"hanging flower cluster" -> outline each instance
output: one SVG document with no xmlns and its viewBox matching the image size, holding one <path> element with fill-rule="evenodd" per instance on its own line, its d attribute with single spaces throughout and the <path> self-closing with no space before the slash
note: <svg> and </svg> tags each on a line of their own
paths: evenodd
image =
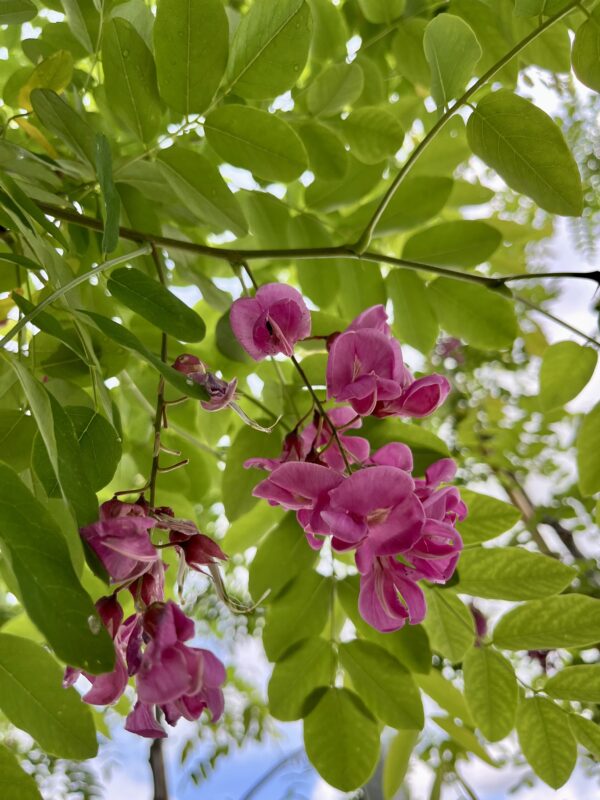
<svg viewBox="0 0 600 800">
<path fill-rule="evenodd" d="M 194 637 L 194 624 L 172 600 L 165 601 L 164 586 L 165 564 L 150 537 L 151 531 L 157 529 L 168 532 L 169 541 L 160 547 L 172 546 L 190 568 L 201 571 L 226 557 L 216 542 L 199 532 L 194 522 L 174 518 L 171 508 L 150 506 L 142 497 L 135 503 L 124 503 L 115 498 L 101 505 L 99 521 L 80 529 L 81 537 L 97 558 L 113 583 L 118 585 L 110 596 L 101 598 L 96 604 L 101 619 L 113 640 L 115 649 L 115 666 L 112 672 L 98 675 L 83 673 L 92 686 L 82 699 L 90 704 L 105 705 L 114 703 L 122 696 L 131 677 L 135 678 L 137 700 L 126 721 L 126 730 L 146 737 L 159 738 L 167 736 L 157 718 L 156 707 L 160 708 L 168 724 L 175 725 L 180 718 L 195 720 L 208 708 L 214 722 L 221 716 L 223 709 L 222 685 L 225 680 L 225 666 L 209 651 L 186 644 Z M 128 590 L 133 597 L 136 611 L 126 619 L 117 594 Z M 70 667 L 65 672 L 64 685 L 71 686 L 82 673 Z"/>
<path fill-rule="evenodd" d="M 404 364 L 400 344 L 392 337 L 384 306 L 373 306 L 358 316 L 345 331 L 328 337 L 327 398 L 345 404 L 326 412 L 319 406 L 311 422 L 300 431 L 300 424 L 285 438 L 281 455 L 276 459 L 252 458 L 244 466 L 263 469 L 271 474 L 254 488 L 254 495 L 294 512 L 312 548 L 319 549 L 327 537 L 336 551 L 354 550 L 360 581 L 359 611 L 364 619 L 378 631 L 389 632 L 422 621 L 426 612 L 424 596 L 418 582 L 422 579 L 443 584 L 453 575 L 462 545 L 455 523 L 465 518 L 467 510 L 456 488 L 446 484 L 454 478 L 456 467 L 450 458 L 432 464 L 421 479 L 412 476 L 413 460 L 411 449 L 403 443 L 390 443 L 372 453 L 369 441 L 347 433 L 362 426 L 362 417 L 425 417 L 437 409 L 451 390 L 447 378 L 436 374 L 415 379 Z M 254 298 L 237 300 L 231 311 L 232 328 L 243 347 L 256 361 L 279 352 L 292 357 L 294 344 L 309 334 L 311 317 L 300 294 L 290 287 L 273 284 L 261 288 Z"/>
</svg>

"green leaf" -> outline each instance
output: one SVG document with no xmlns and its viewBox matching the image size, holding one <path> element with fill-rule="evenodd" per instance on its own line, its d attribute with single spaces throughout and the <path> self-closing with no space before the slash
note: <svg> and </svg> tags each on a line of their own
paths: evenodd
<svg viewBox="0 0 600 800">
<path fill-rule="evenodd" d="M 491 766 L 495 766 L 495 763 L 491 757 L 479 741 L 472 730 L 462 725 L 458 725 L 454 721 L 447 717 L 433 716 L 432 720 L 466 751 L 472 753 Z"/>
<path fill-rule="evenodd" d="M 226 534 L 220 542 L 221 546 L 226 553 L 231 554 L 239 553 L 251 547 L 257 546 L 268 532 L 281 521 L 281 509 L 270 506 L 266 503 L 258 503 L 250 510 L 234 521 L 227 530 Z"/>
<path fill-rule="evenodd" d="M 506 349 L 511 346 L 518 332 L 517 322 L 512 302 L 505 297 L 482 286 L 443 277 L 433 280 L 428 286 L 429 296 L 441 327 L 448 333 L 479 349 L 488 350 Z"/>
<path fill-rule="evenodd" d="M 476 220 L 462 220 L 440 223 L 413 234 L 405 243 L 402 254 L 402 258 L 442 266 L 450 266 L 473 267 L 489 259 L 498 248 L 502 240 L 502 234 L 489 224 Z"/>
<path fill-rule="evenodd" d="M 121 18 L 115 18 L 105 23 L 103 29 L 102 60 L 104 71 L 104 88 L 109 108 L 128 130 L 143 142 L 147 144 L 153 140 L 159 130 L 161 119 L 161 109 L 156 80 L 156 70 L 152 54 L 142 38 L 130 23 Z"/>
<path fill-rule="evenodd" d="M 421 729 L 424 723 L 423 710 L 420 693 L 410 673 L 398 660 L 383 648 L 376 644 L 362 640 L 356 640 L 339 645 L 340 662 L 351 678 L 353 687 L 372 713 L 385 723 L 397 729 Z"/>
<path fill-rule="evenodd" d="M 384 761 L 382 782 L 384 800 L 392 800 L 396 796 L 402 785 L 407 772 L 411 756 L 419 736 L 418 731 L 406 730 L 401 730 L 394 736 L 389 745 Z"/>
<path fill-rule="evenodd" d="M 537 696 L 520 701 L 518 710 L 516 725 L 520 745 L 524 755 L 537 776 L 554 790 L 558 789 L 566 783 L 575 766 L 577 754 L 575 740 L 569 726 L 569 716 L 555 704 L 546 698 Z"/>
<path fill-rule="evenodd" d="M 0 707 L 12 724 L 30 734 L 47 753 L 63 758 L 82 759 L 94 757 L 97 751 L 96 735 L 90 708 L 83 703 L 75 689 L 62 689 L 62 669 L 44 648 L 30 640 L 2 633 L 0 637 Z M 113 642 L 106 636 L 111 646 Z"/>
<path fill-rule="evenodd" d="M 85 475 L 73 426 L 62 406 L 32 374 L 19 362 L 11 361 L 11 365 L 18 377 L 27 398 L 65 502 L 72 508 L 74 516 L 79 527 L 96 521 L 98 514 L 98 505 L 96 497 Z"/>
<path fill-rule="evenodd" d="M 36 66 L 26 82 L 20 89 L 18 97 L 19 105 L 29 111 L 33 110 L 30 97 L 32 91 L 37 88 L 46 88 L 59 92 L 63 90 L 70 84 L 73 73 L 73 58 L 70 52 L 63 50 L 59 50 L 42 61 Z"/>
<path fill-rule="evenodd" d="M 518 696 L 518 687 L 515 672 L 510 662 L 500 653 L 489 647 L 475 647 L 468 651 L 463 663 L 465 697 L 470 711 L 477 726 L 489 742 L 496 742 L 507 736 L 514 727 Z"/>
<path fill-rule="evenodd" d="M 453 663 L 459 662 L 474 642 L 474 625 L 472 615 L 462 601 L 455 595 L 450 592 L 433 587 L 424 588 L 427 605 L 427 615 L 423 624 L 429 636 L 432 649 L 449 659 Z"/>
<path fill-rule="evenodd" d="M 565 6 L 568 0 L 515 0 L 515 16 L 520 17 L 540 16 L 541 15 L 549 16 L 555 14 Z"/>
<path fill-rule="evenodd" d="M 505 90 L 486 95 L 478 104 L 467 123 L 467 137 L 473 152 L 498 173 L 511 188 L 530 197 L 542 208 L 552 213 L 569 216 L 578 216 L 582 213 L 583 201 L 581 179 L 577 165 L 559 128 L 547 114 L 523 98 Z"/>
<path fill-rule="evenodd" d="M 388 25 L 394 20 L 401 16 L 405 6 L 405 0 L 358 0 L 360 8 L 363 14 L 368 21 L 376 24 L 380 23 Z"/>
<path fill-rule="evenodd" d="M 348 169 L 349 158 L 343 143 L 339 136 L 332 130 L 316 121 L 309 121 L 301 124 L 298 128 L 298 132 L 303 143 L 308 156 L 310 167 L 316 176 L 326 181 L 333 181 L 343 179 Z"/>
<path fill-rule="evenodd" d="M 102 242 L 102 252 L 106 254 L 111 252 L 117 247 L 119 240 L 120 198 L 113 181 L 112 164 L 112 155 L 109 142 L 103 134 L 96 134 L 95 145 L 95 163 L 98 180 L 103 196 L 105 211 L 105 221 Z"/>
<path fill-rule="evenodd" d="M 181 341 L 188 342 L 197 342 L 204 338 L 206 329 L 202 318 L 158 281 L 151 278 L 136 268 L 119 268 L 112 272 L 107 283 L 107 287 L 113 296 L 126 306 L 163 331 Z"/>
<path fill-rule="evenodd" d="M 545 682 L 544 690 L 554 698 L 589 703 L 600 703 L 600 664 L 581 664 L 564 668 Z"/>
<path fill-rule="evenodd" d="M 574 734 L 580 744 L 597 758 L 600 758 L 600 726 L 591 720 L 575 714 L 570 714 L 568 718 L 572 733 Z"/>
<path fill-rule="evenodd" d="M 310 694 L 318 688 L 328 685 L 337 665 L 337 657 L 330 642 L 318 637 L 312 637 L 300 641 L 287 652 L 283 658 L 276 663 L 268 687 L 269 712 L 277 719 L 284 721 L 290 721 L 302 718 L 305 712 L 306 701 Z"/>
<path fill-rule="evenodd" d="M 502 533 L 510 530 L 521 518 L 520 512 L 512 505 L 493 497 L 477 493 L 461 487 L 460 494 L 468 509 L 468 514 L 465 520 L 457 524 L 458 530 L 465 544 L 477 544 L 495 538 Z"/>
<path fill-rule="evenodd" d="M 93 0 L 61 0 L 65 13 L 68 25 L 76 39 L 88 53 L 93 53 L 98 39 L 100 20 L 98 12 L 97 3 Z"/>
<path fill-rule="evenodd" d="M 19 25 L 32 19 L 36 16 L 38 12 L 36 7 L 31 0 L 0 0 L 0 25 L 7 25 L 15 24 Z"/>
<path fill-rule="evenodd" d="M 430 82 L 430 69 L 424 51 L 423 45 L 424 33 L 427 24 L 424 19 L 416 18 L 408 18 L 399 21 L 393 43 L 393 52 L 399 73 L 404 76 L 414 85 L 428 86 Z"/>
<path fill-rule="evenodd" d="M 330 688 L 324 691 L 318 699 L 315 706 L 305 719 L 304 726 L 304 738 L 306 751 L 309 759 L 318 772 L 330 785 L 343 791 L 351 791 L 365 784 L 375 769 L 379 755 L 379 728 L 374 718 L 357 695 L 348 689 Z"/>
<path fill-rule="evenodd" d="M 600 93 L 600 60 L 598 56 L 600 49 L 600 11 L 596 9 L 591 12 L 591 17 L 581 24 L 575 34 L 571 55 L 573 69 L 578 79 L 587 86 L 595 91 Z"/>
<path fill-rule="evenodd" d="M 268 601 L 275 599 L 286 583 L 297 575 L 311 568 L 316 562 L 317 554 L 308 544 L 305 534 L 293 513 L 288 513 L 274 529 L 269 532 L 260 545 L 249 569 L 249 592 L 256 602 L 269 591 Z M 286 569 L 281 568 L 281 564 L 286 564 Z"/>
<path fill-rule="evenodd" d="M 203 112 L 209 105 L 219 85 L 227 65 L 229 23 L 221 0 L 158 0 L 154 30 L 154 46 L 158 84 L 161 96 L 170 107 L 184 115 Z"/>
<path fill-rule="evenodd" d="M 562 406 L 577 396 L 589 382 L 594 372 L 598 359 L 598 352 L 590 347 L 585 347 L 571 341 L 563 341 L 552 345 L 545 350 L 540 371 L 540 391 L 539 396 L 541 408 L 546 412 Z"/>
<path fill-rule="evenodd" d="M 401 342 L 412 346 L 427 355 L 433 348 L 437 339 L 439 329 L 436 317 L 431 306 L 425 284 L 416 272 L 408 269 L 395 269 L 390 272 L 385 280 L 388 297 L 392 303 L 394 314 L 392 326 L 394 332 Z"/>
<path fill-rule="evenodd" d="M 577 570 L 553 558 L 518 547 L 496 548 L 478 548 L 463 551 L 459 563 L 459 578 L 458 591 L 479 597 L 517 601 L 534 599 L 559 593 L 570 584 L 577 574 Z"/>
<path fill-rule="evenodd" d="M 579 486 L 584 496 L 590 496 L 600 491 L 600 402 L 585 416 L 580 426 L 577 438 L 577 462 L 579 478 Z"/>
<path fill-rule="evenodd" d="M 36 271 L 38 271 L 42 269 L 41 265 L 30 259 L 24 256 L 10 252 L 0 252 L 0 262 L 5 261 L 13 263 L 26 269 L 30 269 Z"/>
<path fill-rule="evenodd" d="M 11 197 L 20 208 L 35 221 L 63 247 L 68 250 L 69 246 L 61 231 L 51 222 L 50 222 L 39 208 L 27 195 L 13 179 L 7 174 L 4 173 L 0 175 L 0 182 Z"/>
<path fill-rule="evenodd" d="M 224 504 L 226 517 L 232 522 L 240 517 L 252 508 L 258 500 L 252 496 L 252 490 L 259 482 L 265 478 L 265 474 L 262 470 L 254 469 L 246 469 L 242 466 L 247 459 L 258 456 L 265 457 L 275 457 L 280 453 L 281 443 L 276 435 L 267 435 L 248 427 L 243 427 L 238 431 L 228 451 L 227 462 L 222 481 L 222 500 Z"/>
<path fill-rule="evenodd" d="M 255 99 L 270 99 L 292 87 L 300 77 L 309 52 L 311 28 L 311 19 L 309 7 L 303 0 L 281 0 L 274 5 L 270 0 L 256 0 L 249 11 L 240 21 L 233 40 L 226 77 L 229 90 L 241 97 Z"/>
<path fill-rule="evenodd" d="M 272 661 L 278 661 L 294 643 L 309 636 L 318 636 L 324 627 L 329 615 L 332 586 L 331 580 L 311 570 L 305 570 L 292 581 L 270 606 L 267 612 L 263 638 L 263 644 L 268 658 Z"/>
<path fill-rule="evenodd" d="M 381 272 L 377 264 L 346 260 L 340 260 L 337 264 L 340 278 L 340 288 L 338 300 L 343 316 L 351 319 L 358 315 L 367 307 L 381 303 L 385 303 L 385 288 Z"/>
<path fill-rule="evenodd" d="M 181 198 L 192 212 L 199 215 L 203 220 L 215 226 L 220 230 L 230 230 L 237 236 L 243 236 L 249 231 L 242 211 L 236 198 L 229 189 L 216 167 L 204 156 L 199 153 L 176 146 L 160 152 L 158 162 L 165 178 L 174 190 Z"/>
<path fill-rule="evenodd" d="M 453 186 L 452 178 L 423 175 L 407 179 L 401 184 L 389 203 L 376 227 L 375 236 L 382 236 L 418 227 L 433 217 L 437 216 L 448 200 Z"/>
<path fill-rule="evenodd" d="M 425 55 L 430 66 L 432 78 L 431 93 L 438 107 L 448 106 L 450 100 L 459 96 L 472 76 L 476 65 L 482 57 L 482 50 L 475 34 L 468 24 L 461 18 L 449 13 L 443 13 L 433 18 L 428 24 L 425 30 L 423 43 Z"/>
<path fill-rule="evenodd" d="M 114 649 L 112 641 L 101 622 L 90 598 L 82 587 L 73 569 L 66 542 L 55 521 L 9 466 L 0 463 L 0 540 L 19 588 L 21 601 L 29 616 L 59 657 L 67 663 L 93 673 L 110 672 L 114 663 Z"/>
<path fill-rule="evenodd" d="M 290 125 L 275 114 L 246 106 L 232 104 L 223 106 L 212 111 L 206 118 L 204 127 L 208 141 L 221 158 L 233 165 L 247 169 L 260 178 L 270 181 L 291 182 L 300 176 L 308 167 L 307 155 L 301 140 Z"/>
<path fill-rule="evenodd" d="M 0 412 L 0 453 L 10 453 L 11 464 L 16 471 L 20 472 L 28 467 L 30 463 L 32 443 L 36 428 L 33 418 L 22 411 L 3 408 Z"/>
<path fill-rule="evenodd" d="M 31 92 L 30 99 L 35 114 L 46 128 L 57 136 L 78 155 L 91 165 L 95 164 L 95 146 L 94 131 L 70 105 L 50 89 L 37 88 Z"/>
<path fill-rule="evenodd" d="M 422 690 L 443 709 L 448 712 L 451 717 L 461 719 L 467 726 L 475 726 L 464 697 L 462 693 L 455 687 L 453 683 L 445 678 L 439 670 L 433 668 L 426 674 L 415 675 L 415 680 Z"/>
<path fill-rule="evenodd" d="M 36 783 L 33 777 L 22 769 L 15 755 L 4 745 L 0 745 L 0 793 L 4 800 L 42 800 L 41 796 Z M 0 15 L 0 23 L 3 19 Z M 0 11 L 2 8 L 2 4 L 0 4 Z"/>
<path fill-rule="evenodd" d="M 600 640 L 600 600 L 574 593 L 527 602 L 511 610 L 500 619 L 494 630 L 494 642 L 498 647 L 513 650 L 548 649 L 592 646 Z"/>
<path fill-rule="evenodd" d="M 161 374 L 167 382 L 188 396 L 207 401 L 208 397 L 206 390 L 199 384 L 193 381 L 188 381 L 184 375 L 166 364 L 143 344 L 138 338 L 122 325 L 108 318 L 90 311 L 81 310 L 80 313 L 88 317 L 103 334 L 122 347 L 130 350 L 138 354 Z"/>
<path fill-rule="evenodd" d="M 394 114 L 382 107 L 372 106 L 364 106 L 350 113 L 344 121 L 337 128 L 349 146 L 352 154 L 360 161 L 367 164 L 376 164 L 399 150 L 404 139 L 404 132 Z"/>
<path fill-rule="evenodd" d="M 338 114 L 356 101 L 363 91 L 364 81 L 363 71 L 356 62 L 348 63 L 343 62 L 327 66 L 309 86 L 306 95 L 306 101 L 308 109 L 311 114 L 322 118 L 334 116 Z"/>
</svg>

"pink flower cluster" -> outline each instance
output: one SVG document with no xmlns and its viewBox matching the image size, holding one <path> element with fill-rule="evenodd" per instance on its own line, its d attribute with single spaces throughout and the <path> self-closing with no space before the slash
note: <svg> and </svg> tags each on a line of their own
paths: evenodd
<svg viewBox="0 0 600 800">
<path fill-rule="evenodd" d="M 169 531 L 169 542 L 163 546 L 173 546 L 189 567 L 199 570 L 226 557 L 216 542 L 199 532 L 193 522 L 174 518 L 172 510 L 164 507 L 152 508 L 142 498 L 136 503 L 124 503 L 114 499 L 102 504 L 98 521 L 79 530 L 82 538 L 99 560 L 113 583 L 120 584 L 111 595 L 100 599 L 96 604 L 101 619 L 113 639 L 115 650 L 115 667 L 111 672 L 98 675 L 83 673 L 92 685 L 83 701 L 96 705 L 113 704 L 122 696 L 131 676 L 135 678 L 137 700 L 126 722 L 126 729 L 139 735 L 154 738 L 167 736 L 156 716 L 156 707 L 160 708 L 168 724 L 173 725 L 182 717 L 189 720 L 198 719 L 204 709 L 209 709 L 214 722 L 221 716 L 223 709 L 222 685 L 225 680 L 225 667 L 210 651 L 185 644 L 194 637 L 194 624 L 175 603 L 164 599 L 164 564 L 149 535 L 152 528 Z M 126 589 L 130 590 L 135 602 L 136 612 L 124 620 L 124 613 L 116 593 Z M 65 672 L 64 685 L 71 686 L 82 673 L 70 667 Z"/>
<path fill-rule="evenodd" d="M 405 366 L 399 343 L 392 337 L 384 306 L 373 306 L 357 317 L 344 332 L 328 337 L 327 398 L 346 404 L 323 414 L 319 410 L 308 425 L 287 435 L 279 459 L 252 458 L 244 466 L 262 468 L 271 474 L 254 488 L 254 495 L 294 512 L 312 548 L 320 548 L 327 537 L 336 551 L 354 550 L 360 581 L 359 613 L 378 631 L 388 632 L 423 621 L 426 611 L 420 579 L 443 584 L 452 576 L 463 544 L 455 526 L 468 513 L 456 487 L 445 485 L 455 477 L 455 463 L 445 458 L 429 466 L 423 478 L 414 478 L 411 448 L 401 443 L 389 443 L 373 453 L 366 438 L 347 434 L 349 430 L 362 427 L 362 417 L 424 417 L 437 410 L 451 388 L 445 376 L 431 375 L 415 379 Z M 236 301 L 232 309 L 232 327 L 242 345 L 256 359 L 277 353 L 292 355 L 294 344 L 308 334 L 310 315 L 299 293 L 287 286 L 269 285 L 261 288 L 255 298 Z M 285 316 L 280 309 L 285 297 Z"/>
</svg>

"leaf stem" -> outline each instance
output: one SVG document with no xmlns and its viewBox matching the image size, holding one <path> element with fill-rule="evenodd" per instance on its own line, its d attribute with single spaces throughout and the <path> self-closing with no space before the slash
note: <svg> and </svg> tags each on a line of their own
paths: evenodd
<svg viewBox="0 0 600 800">
<path fill-rule="evenodd" d="M 600 342 L 564 320 L 554 315 L 548 311 L 519 294 L 514 294 L 514 299 L 522 303 L 530 309 L 539 313 L 574 334 L 581 337 L 589 343 L 599 349 L 600 349 Z"/>
<path fill-rule="evenodd" d="M 154 507 L 155 503 L 156 487 L 157 476 L 161 470 L 160 464 L 161 436 L 165 414 L 165 381 L 161 375 L 158 383 L 156 405 L 153 430 L 154 434 L 153 454 L 149 482 L 149 500 L 150 506 Z M 159 281 L 164 287 L 165 283 L 164 272 L 161 257 L 156 247 L 152 246 L 151 253 Z M 166 364 L 168 360 L 168 340 L 166 332 L 161 333 L 161 360 Z"/>
<path fill-rule="evenodd" d="M 73 289 L 89 280 L 89 278 L 110 268 L 117 265 L 134 259 L 150 253 L 152 249 L 151 243 L 147 243 L 138 249 L 130 253 L 110 259 L 99 264 L 93 269 L 76 277 L 46 297 L 28 314 L 22 317 L 17 323 L 0 341 L 0 348 L 5 346 L 26 325 L 34 320 L 44 308 L 50 305 Z"/>
<path fill-rule="evenodd" d="M 573 0 L 568 5 L 537 28 L 521 40 L 487 71 L 449 108 L 444 112 L 426 135 L 408 157 L 383 197 L 364 230 L 354 248 L 359 253 L 365 251 L 369 246 L 377 225 L 399 187 L 418 159 L 437 135 L 446 125 L 458 109 L 465 105 L 469 99 L 517 55 L 541 34 L 573 10 L 578 4 L 578 0 Z"/>
</svg>

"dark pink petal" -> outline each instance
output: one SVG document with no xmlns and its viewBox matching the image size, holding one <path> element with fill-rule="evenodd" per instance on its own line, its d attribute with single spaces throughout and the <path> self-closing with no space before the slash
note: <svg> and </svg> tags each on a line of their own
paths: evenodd
<svg viewBox="0 0 600 800">
<path fill-rule="evenodd" d="M 81 698 L 87 703 L 95 705 L 108 705 L 117 701 L 123 693 L 127 685 L 128 679 L 128 675 L 124 660 L 118 651 L 117 651 L 115 669 L 111 672 L 98 675 L 86 675 L 92 684 L 92 688 Z"/>
<path fill-rule="evenodd" d="M 73 667 L 67 666 L 64 672 L 62 683 L 63 688 L 68 688 L 74 685 L 81 675 L 82 671 Z"/>
<path fill-rule="evenodd" d="M 141 702 L 152 704 L 160 704 L 169 702 L 187 693 L 192 685 L 195 675 L 190 674 L 188 663 L 184 649 L 185 645 L 167 647 L 160 652 L 160 659 L 156 658 L 154 651 L 154 642 L 147 647 L 142 659 L 142 664 L 136 678 L 137 693 Z"/>
<path fill-rule="evenodd" d="M 343 480 L 339 474 L 328 468 L 320 465 L 302 462 L 291 462 L 280 466 L 272 472 L 268 478 L 260 483 L 253 491 L 253 495 L 267 499 L 274 504 L 280 504 L 289 509 L 294 510 L 312 507 L 320 495 L 329 491 Z"/>
<path fill-rule="evenodd" d="M 117 600 L 115 594 L 109 596 L 100 598 L 96 603 L 96 608 L 104 625 L 113 639 L 114 639 L 123 620 L 123 610 Z"/>
<path fill-rule="evenodd" d="M 390 336 L 390 329 L 387 323 L 388 316 L 383 305 L 379 304 L 371 307 L 359 314 L 348 327 L 347 330 L 373 329 Z"/>
<path fill-rule="evenodd" d="M 390 443 L 378 449 L 370 458 L 369 463 L 382 466 L 392 466 L 403 470 L 407 472 L 411 472 L 413 468 L 413 459 L 412 452 L 408 446 L 402 443 Z"/>
<path fill-rule="evenodd" d="M 330 500 L 332 508 L 353 513 L 362 516 L 366 516 L 380 509 L 388 509 L 401 502 L 413 491 L 413 480 L 404 470 L 400 470 L 395 467 L 377 466 L 359 470 L 346 479 L 330 492 Z"/>
<path fill-rule="evenodd" d="M 214 688 L 219 687 L 226 681 L 226 671 L 223 664 L 211 651 L 204 649 L 196 649 L 196 651 L 202 655 L 202 682 L 204 686 Z"/>
<path fill-rule="evenodd" d="M 381 632 L 390 632 L 400 629 L 405 623 L 408 618 L 408 611 L 399 600 L 396 593 L 392 582 L 379 570 L 374 569 L 366 575 L 361 576 L 359 599 L 359 611 L 364 620 L 375 629 Z"/>
<path fill-rule="evenodd" d="M 369 529 L 364 519 L 343 511 L 338 511 L 329 509 L 322 512 L 322 517 L 327 524 L 333 536 L 345 543 L 356 544 L 360 542 L 367 536 Z"/>
<path fill-rule="evenodd" d="M 148 738 L 165 738 L 167 735 L 157 720 L 153 711 L 153 707 L 138 701 L 128 716 L 125 723 L 125 729 L 130 732 Z"/>
<path fill-rule="evenodd" d="M 425 474 L 427 485 L 432 487 L 436 487 L 441 483 L 446 483 L 452 480 L 455 476 L 457 467 L 455 461 L 450 458 L 438 460 L 428 467 Z"/>
<path fill-rule="evenodd" d="M 430 375 L 416 380 L 402 393 L 399 402 L 399 414 L 403 416 L 418 417 L 416 418 L 427 416 L 432 413 L 444 402 L 450 391 L 450 382 L 442 375 Z"/>
</svg>

